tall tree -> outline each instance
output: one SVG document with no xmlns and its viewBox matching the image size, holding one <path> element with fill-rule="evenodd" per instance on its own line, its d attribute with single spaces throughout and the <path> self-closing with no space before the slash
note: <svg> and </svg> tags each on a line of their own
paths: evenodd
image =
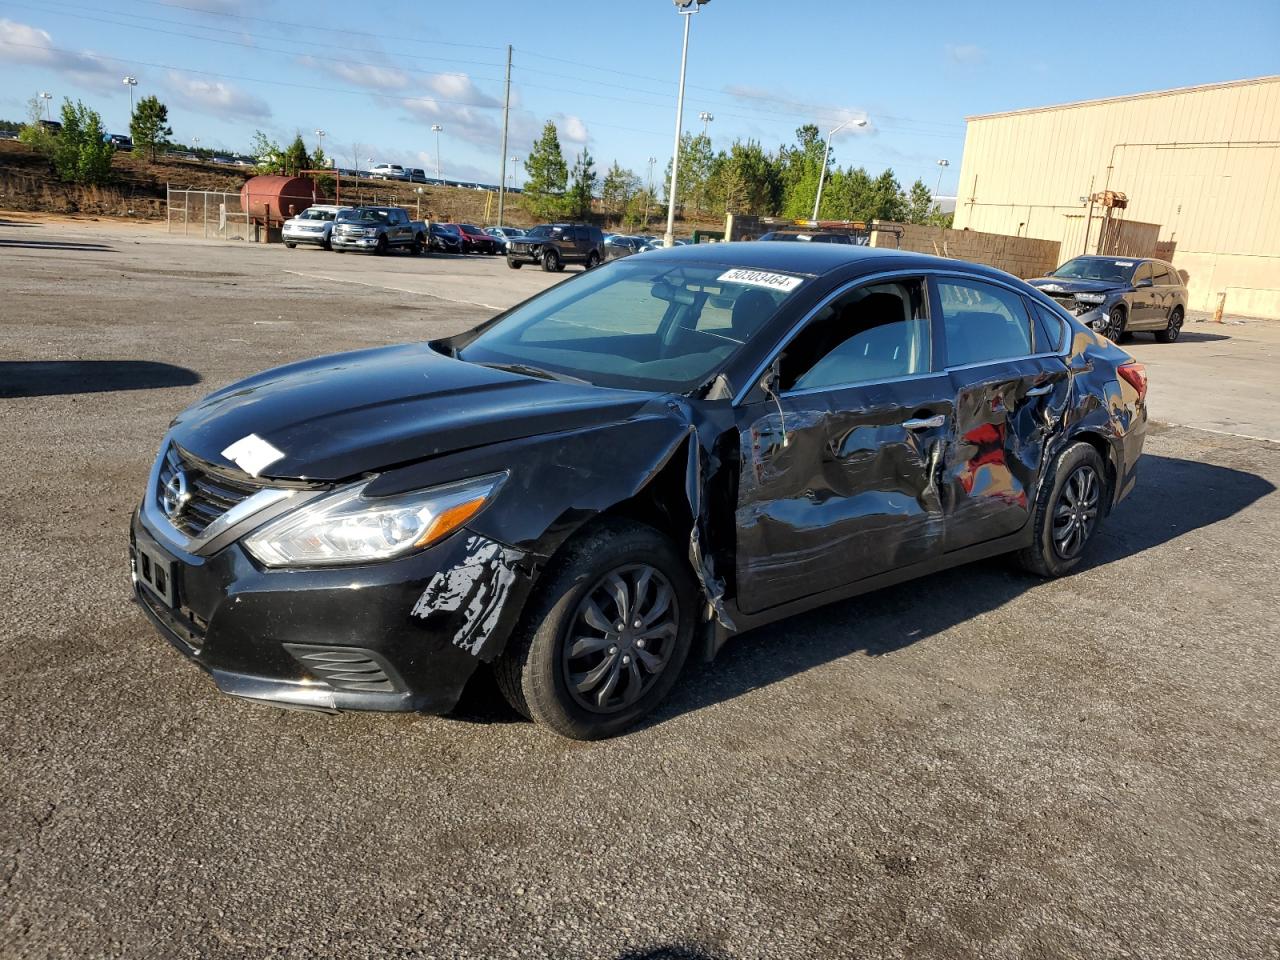
<svg viewBox="0 0 1280 960">
<path fill-rule="evenodd" d="M 917 179 L 912 185 L 906 199 L 906 221 L 913 224 L 923 224 L 929 222 L 932 210 L 934 199 L 929 189 L 921 179 Z"/>
<path fill-rule="evenodd" d="M 621 167 L 615 160 L 606 173 L 601 184 L 601 200 L 606 214 L 618 222 L 622 221 L 632 198 L 640 189 L 641 185 L 638 176 L 630 170 Z"/>
<path fill-rule="evenodd" d="M 303 170 L 312 168 L 311 160 L 300 132 L 284 151 L 282 157 L 283 172 L 289 176 L 296 176 Z"/>
<path fill-rule="evenodd" d="M 757 141 L 735 141 L 727 154 L 722 152 L 714 159 L 708 191 L 714 210 L 718 213 L 768 215 L 776 211 L 781 192 L 781 171 L 776 161 L 765 153 Z"/>
<path fill-rule="evenodd" d="M 27 102 L 27 121 L 19 131 L 19 140 L 41 154 L 51 157 L 57 145 L 57 136 L 43 124 L 44 117 L 44 103 L 40 97 L 34 96 Z"/>
<path fill-rule="evenodd" d="M 62 181 L 86 184 L 103 184 L 111 179 L 111 162 L 115 147 L 105 141 L 105 132 L 99 114 L 78 101 L 64 100 L 61 112 L 62 131 L 57 135 L 53 158 L 55 170 Z"/>
<path fill-rule="evenodd" d="M 564 203 L 564 195 L 568 180 L 568 170 L 562 153 L 557 129 L 553 121 L 548 121 L 538 139 L 533 145 L 525 161 L 526 175 L 522 198 L 527 211 L 536 218 L 550 220 L 561 215 Z"/>
<path fill-rule="evenodd" d="M 153 94 L 139 100 L 135 108 L 130 124 L 130 133 L 135 149 L 145 150 L 148 154 L 153 162 L 162 148 L 166 146 L 173 131 L 168 122 L 168 108 Z"/>
<path fill-rule="evenodd" d="M 251 140 L 250 147 L 250 153 L 255 159 L 258 172 L 264 174 L 273 174 L 283 172 L 284 168 L 283 152 L 279 144 L 273 140 L 260 130 L 256 130 Z"/>
<path fill-rule="evenodd" d="M 585 145 L 576 158 L 571 177 L 571 184 L 566 198 L 568 210 L 571 216 L 581 219 L 589 215 L 597 181 L 597 177 L 594 167 L 594 161 Z"/>
<path fill-rule="evenodd" d="M 700 212 L 707 202 L 709 181 L 711 176 L 714 159 L 709 136 L 702 134 L 683 133 L 681 138 L 679 175 L 677 185 L 677 205 L 683 212 L 687 210 Z M 672 164 L 668 161 L 665 182 L 669 195 Z"/>
</svg>

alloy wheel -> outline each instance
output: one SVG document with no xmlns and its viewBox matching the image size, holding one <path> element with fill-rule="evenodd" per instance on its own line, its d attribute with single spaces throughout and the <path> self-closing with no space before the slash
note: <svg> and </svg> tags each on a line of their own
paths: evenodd
<svg viewBox="0 0 1280 960">
<path fill-rule="evenodd" d="M 1125 323 L 1125 318 L 1124 311 L 1119 307 L 1114 307 L 1108 315 L 1108 321 L 1103 333 L 1106 337 L 1114 342 L 1118 342 L 1123 334 Z"/>
<path fill-rule="evenodd" d="M 1101 497 L 1102 485 L 1099 475 L 1092 465 L 1082 464 L 1072 472 L 1063 486 L 1053 510 L 1052 538 L 1055 551 L 1062 560 L 1070 560 L 1079 556 L 1097 524 Z"/>
<path fill-rule="evenodd" d="M 1166 334 L 1168 342 L 1173 342 L 1178 339 L 1183 323 L 1183 316 L 1180 308 L 1175 310 L 1169 322 Z"/>
<path fill-rule="evenodd" d="M 678 636 L 678 607 L 673 586 L 661 572 L 648 564 L 632 564 L 613 570 L 600 579 L 579 604 L 562 645 L 562 669 L 567 688 L 576 703 L 594 713 L 614 713 L 632 706 L 651 688 L 667 667 Z"/>
</svg>

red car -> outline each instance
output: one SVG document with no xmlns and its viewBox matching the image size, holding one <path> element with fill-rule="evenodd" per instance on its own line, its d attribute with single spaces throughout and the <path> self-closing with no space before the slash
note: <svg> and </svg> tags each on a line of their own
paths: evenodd
<svg viewBox="0 0 1280 960">
<path fill-rule="evenodd" d="M 496 240 L 482 231 L 479 227 L 471 224 L 462 223 L 450 225 L 462 236 L 463 253 L 476 253 L 495 254 L 499 252 Z"/>
</svg>

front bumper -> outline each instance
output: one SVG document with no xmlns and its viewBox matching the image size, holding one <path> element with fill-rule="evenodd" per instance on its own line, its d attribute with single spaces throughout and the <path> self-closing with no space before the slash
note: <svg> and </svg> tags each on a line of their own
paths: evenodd
<svg viewBox="0 0 1280 960">
<path fill-rule="evenodd" d="M 300 231 L 292 231 L 287 228 L 282 230 L 282 237 L 284 241 L 299 244 L 313 244 L 319 246 L 323 246 L 329 240 L 324 232 Z"/>
<path fill-rule="evenodd" d="M 517 248 L 509 244 L 506 253 L 508 259 L 516 262 L 529 263 L 541 263 L 541 247 L 525 247 Z"/>
<path fill-rule="evenodd" d="M 376 236 L 348 237 L 344 235 L 334 234 L 330 242 L 332 247 L 347 250 L 375 250 L 380 238 Z"/>
<path fill-rule="evenodd" d="M 532 587 L 531 570 L 511 548 L 463 531 L 420 553 L 394 561 L 352 567 L 300 570 L 274 570 L 261 567 L 235 542 L 207 558 L 184 553 L 151 532 L 137 510 L 131 523 L 130 550 L 136 600 L 153 624 L 172 645 L 209 674 L 223 693 L 282 706 L 334 711 L 361 710 L 443 713 L 453 708 L 480 661 L 494 658 L 501 650 Z M 150 556 L 173 560 L 171 606 L 139 580 L 140 547 Z M 486 559 L 498 556 L 504 564 L 476 565 L 478 547 Z"/>
</svg>

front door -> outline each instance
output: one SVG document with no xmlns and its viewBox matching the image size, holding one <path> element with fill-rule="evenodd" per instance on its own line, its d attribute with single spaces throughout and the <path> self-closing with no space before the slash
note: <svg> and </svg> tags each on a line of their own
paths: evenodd
<svg viewBox="0 0 1280 960">
<path fill-rule="evenodd" d="M 1153 286 L 1154 278 L 1151 262 L 1143 262 L 1136 268 L 1133 284 L 1136 290 L 1132 296 L 1132 309 L 1126 329 L 1133 330 L 1148 329 L 1154 325 L 1158 309 L 1158 290 Z"/>
<path fill-rule="evenodd" d="M 953 276 L 938 276 L 933 285 L 936 316 L 954 400 L 954 432 L 949 436 L 943 464 L 944 507 L 946 514 L 945 550 L 952 551 L 1016 533 L 1029 523 L 1047 441 L 1067 404 L 1070 385 L 1066 363 L 1057 355 L 1058 343 L 1036 343 L 1046 337 L 1043 329 L 1033 334 L 1027 303 L 1020 293 L 999 284 Z"/>
<path fill-rule="evenodd" d="M 951 416 L 951 386 L 945 373 L 935 371 L 924 281 L 916 277 L 851 286 L 833 296 L 777 355 L 770 392 L 739 408 L 741 468 L 736 516 L 738 605 L 748 614 L 935 557 L 942 547 L 943 516 L 937 478 Z"/>
</svg>

